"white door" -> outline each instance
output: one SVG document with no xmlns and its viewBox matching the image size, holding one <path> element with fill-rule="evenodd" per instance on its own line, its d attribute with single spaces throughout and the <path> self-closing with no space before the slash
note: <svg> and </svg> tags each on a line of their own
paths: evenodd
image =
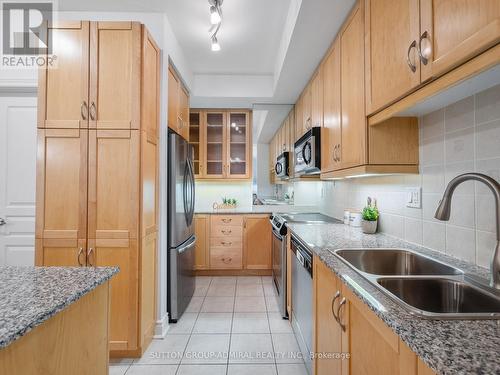
<svg viewBox="0 0 500 375">
<path fill-rule="evenodd" d="M 37 144 L 36 139 L 37 130 L 36 126 L 37 102 L 36 97 L 0 97 L 0 265 L 34 265 L 35 225 L 35 187 Z"/>
</svg>

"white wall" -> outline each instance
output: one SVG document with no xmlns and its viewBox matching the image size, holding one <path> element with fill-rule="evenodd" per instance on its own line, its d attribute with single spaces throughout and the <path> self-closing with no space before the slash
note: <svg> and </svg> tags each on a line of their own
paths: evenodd
<svg viewBox="0 0 500 375">
<path fill-rule="evenodd" d="M 320 206 L 325 213 L 341 218 L 345 208 L 362 208 L 367 196 L 376 197 L 381 211 L 380 230 L 391 235 L 440 251 L 488 268 L 496 244 L 495 223 L 495 207 L 493 195 L 482 183 L 466 182 L 456 190 L 452 203 L 451 217 L 449 222 L 442 222 L 434 219 L 434 212 L 448 182 L 454 177 L 462 173 L 474 171 L 484 173 L 500 181 L 500 85 L 492 88 L 426 115 L 420 119 L 420 175 L 378 177 L 324 182 Z M 405 208 L 406 187 L 422 186 L 422 209 Z"/>
</svg>

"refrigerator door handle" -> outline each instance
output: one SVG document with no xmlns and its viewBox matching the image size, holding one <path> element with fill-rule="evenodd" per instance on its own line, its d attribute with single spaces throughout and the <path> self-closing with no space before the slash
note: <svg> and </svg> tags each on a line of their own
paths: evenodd
<svg viewBox="0 0 500 375">
<path fill-rule="evenodd" d="M 188 193 L 187 189 L 188 189 L 189 167 L 189 160 L 187 160 L 185 166 L 183 180 L 183 198 L 184 214 L 187 226 L 189 226 L 190 225 L 189 214 L 190 211 L 188 207 L 188 196 L 187 198 Z"/>
<path fill-rule="evenodd" d="M 195 208 L 195 186 L 194 169 L 192 163 L 192 162 L 189 158 L 188 161 L 190 168 L 190 180 L 191 194 L 190 211 L 189 224 L 191 224 L 193 220 Z"/>
<path fill-rule="evenodd" d="M 182 254 L 184 252 L 188 249 L 194 246 L 196 242 L 196 236 L 193 236 L 193 239 L 188 242 L 188 243 L 181 247 L 177 249 L 178 254 Z"/>
</svg>

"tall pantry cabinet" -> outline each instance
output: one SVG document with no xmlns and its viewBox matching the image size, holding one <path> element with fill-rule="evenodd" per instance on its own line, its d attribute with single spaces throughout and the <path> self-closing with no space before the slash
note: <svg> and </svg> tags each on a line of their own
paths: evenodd
<svg viewBox="0 0 500 375">
<path fill-rule="evenodd" d="M 41 70 L 39 75 L 36 222 L 36 264 L 46 266 L 118 266 L 121 270 L 111 281 L 112 290 L 110 312 L 110 350 L 112 356 L 139 356 L 147 347 L 152 338 L 156 317 L 156 273 L 158 190 L 158 146 L 160 63 L 160 51 L 145 26 L 135 22 L 62 22 L 47 26 L 53 41 L 54 54 L 58 56 L 56 67 Z"/>
</svg>

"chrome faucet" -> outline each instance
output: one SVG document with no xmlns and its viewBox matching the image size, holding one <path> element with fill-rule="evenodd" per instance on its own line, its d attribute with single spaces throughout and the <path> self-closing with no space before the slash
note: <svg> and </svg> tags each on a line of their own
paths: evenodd
<svg viewBox="0 0 500 375">
<path fill-rule="evenodd" d="M 435 214 L 436 219 L 444 221 L 448 221 L 450 217 L 451 203 L 452 198 L 455 188 L 463 182 L 471 180 L 480 181 L 489 187 L 495 197 L 496 213 L 496 226 L 497 242 L 491 263 L 491 271 L 490 286 L 500 290 L 500 184 L 494 179 L 486 175 L 478 173 L 466 173 L 456 177 L 450 181 L 446 188 Z"/>
</svg>

